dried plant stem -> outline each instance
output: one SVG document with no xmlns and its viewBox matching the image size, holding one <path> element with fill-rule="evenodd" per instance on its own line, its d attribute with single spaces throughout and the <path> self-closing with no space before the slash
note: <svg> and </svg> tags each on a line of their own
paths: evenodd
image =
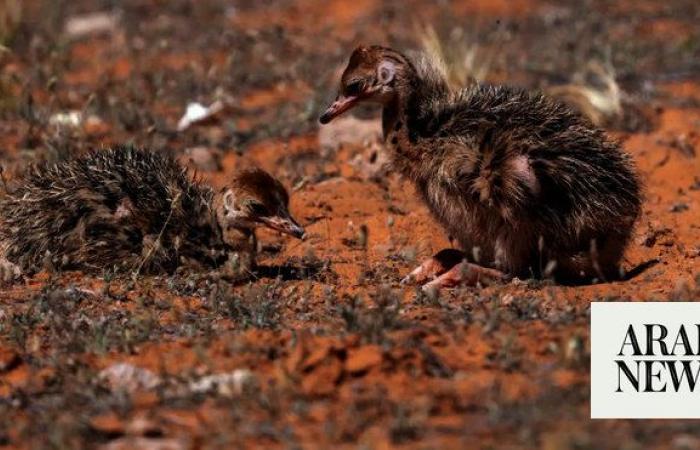
<svg viewBox="0 0 700 450">
<path fill-rule="evenodd" d="M 172 200 L 170 210 L 168 216 L 160 230 L 158 235 L 153 244 L 146 254 L 141 260 L 138 266 L 131 277 L 135 281 L 138 277 L 143 267 L 147 261 L 151 258 L 153 253 L 155 249 L 160 243 L 161 238 L 171 219 L 174 211 L 178 204 L 180 200 L 182 192 L 178 192 Z"/>
</svg>

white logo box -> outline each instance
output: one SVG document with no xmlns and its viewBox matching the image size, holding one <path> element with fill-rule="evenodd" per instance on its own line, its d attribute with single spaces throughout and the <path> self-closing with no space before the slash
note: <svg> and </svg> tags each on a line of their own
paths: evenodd
<svg viewBox="0 0 700 450">
<path fill-rule="evenodd" d="M 591 307 L 591 418 L 700 418 L 700 302 L 592 302 Z M 675 353 L 664 355 L 663 341 L 667 353 Z M 665 329 L 667 335 L 661 340 Z M 649 334 L 653 340 L 648 341 Z"/>
</svg>

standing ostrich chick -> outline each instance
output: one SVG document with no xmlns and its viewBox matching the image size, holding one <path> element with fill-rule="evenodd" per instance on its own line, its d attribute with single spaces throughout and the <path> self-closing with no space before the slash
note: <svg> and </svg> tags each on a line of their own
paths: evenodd
<svg viewBox="0 0 700 450">
<path fill-rule="evenodd" d="M 227 275 L 246 275 L 254 268 L 256 247 L 255 227 L 262 226 L 301 238 L 304 232 L 288 211 L 289 196 L 281 183 L 263 170 L 250 169 L 237 172 L 226 187 L 217 192 L 193 179 L 171 158 L 161 154 L 128 147 L 118 148 L 91 152 L 86 155 L 52 165 L 35 167 L 20 179 L 17 187 L 0 198 L 0 242 L 5 277 L 44 268 L 73 269 L 96 272 L 114 268 L 137 272 L 172 272 L 181 264 L 208 267 L 226 266 L 236 271 Z"/>
<path fill-rule="evenodd" d="M 352 54 L 341 79 L 339 95 L 319 120 L 323 125 L 363 101 L 381 104 L 384 137 L 391 154 L 393 165 L 402 175 L 413 182 L 434 216 L 459 243 L 464 253 L 453 250 L 442 251 L 416 269 L 406 278 L 433 288 L 475 283 L 487 279 L 554 276 L 558 281 L 576 283 L 620 278 L 620 261 L 641 207 L 640 182 L 630 157 L 585 119 L 565 106 L 541 95 L 507 87 L 478 86 L 457 92 L 451 91 L 443 74 L 425 59 L 412 60 L 388 47 L 358 47 Z"/>
</svg>

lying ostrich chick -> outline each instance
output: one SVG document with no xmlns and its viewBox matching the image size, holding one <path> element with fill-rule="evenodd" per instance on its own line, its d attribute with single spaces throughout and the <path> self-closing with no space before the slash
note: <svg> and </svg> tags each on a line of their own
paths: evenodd
<svg viewBox="0 0 700 450">
<path fill-rule="evenodd" d="M 413 183 L 435 217 L 459 243 L 464 253 L 453 250 L 442 251 L 415 270 L 407 278 L 434 288 L 510 277 L 553 276 L 560 281 L 578 283 L 599 279 L 607 280 L 620 278 L 620 261 L 641 207 L 640 183 L 631 159 L 599 129 L 565 106 L 541 95 L 507 87 L 478 86 L 458 92 L 451 91 L 443 75 L 426 60 L 412 60 L 392 49 L 374 46 L 356 48 L 341 78 L 339 95 L 319 120 L 324 124 L 362 102 L 378 103 L 383 109 L 383 132 L 395 168 Z"/>
<path fill-rule="evenodd" d="M 20 271 L 30 273 L 42 268 L 84 270 L 92 273 L 114 268 L 138 272 L 173 272 L 180 264 L 193 265 L 199 268 L 225 266 L 224 275 L 247 275 L 254 268 L 256 250 L 255 227 L 263 226 L 300 238 L 305 233 L 289 213 L 287 192 L 280 182 L 261 169 L 248 169 L 236 173 L 226 187 L 217 192 L 193 179 L 171 158 L 158 153 L 127 147 L 99 151 L 53 165 L 35 167 L 20 179 L 17 187 L 0 198 L 0 248 L 3 252 L 5 274 L 18 275 Z"/>
</svg>

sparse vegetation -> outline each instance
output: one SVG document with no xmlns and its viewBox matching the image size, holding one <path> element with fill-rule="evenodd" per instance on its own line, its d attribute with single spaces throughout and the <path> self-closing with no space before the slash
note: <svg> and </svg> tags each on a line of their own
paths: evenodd
<svg viewBox="0 0 700 450">
<path fill-rule="evenodd" d="M 220 312 L 234 321 L 244 329 L 251 327 L 267 329 L 278 329 L 281 325 L 281 319 L 280 309 L 284 300 L 281 296 L 281 285 L 273 283 L 268 285 L 248 287 L 242 293 L 235 291 L 229 286 L 222 284 L 217 285 L 210 300 L 215 310 Z"/>
<path fill-rule="evenodd" d="M 357 333 L 365 343 L 385 343 L 389 331 L 402 328 L 402 321 L 400 317 L 400 297 L 387 286 L 381 286 L 372 297 L 374 307 L 368 308 L 359 297 L 351 297 L 348 303 L 337 306 L 339 313 L 343 320 L 347 331 L 351 333 Z"/>
</svg>

